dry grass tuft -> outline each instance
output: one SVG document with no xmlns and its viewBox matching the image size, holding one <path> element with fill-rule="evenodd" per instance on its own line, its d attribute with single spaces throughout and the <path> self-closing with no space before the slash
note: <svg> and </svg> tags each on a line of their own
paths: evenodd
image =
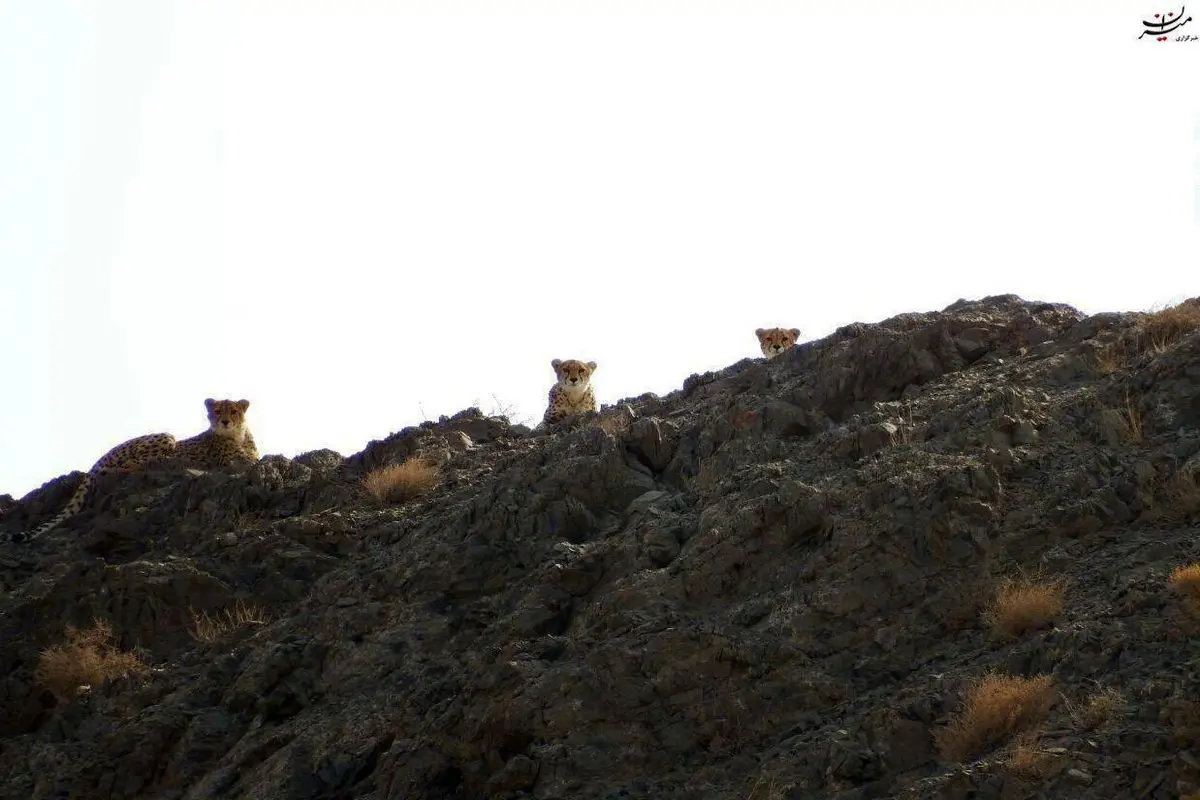
<svg viewBox="0 0 1200 800">
<path fill-rule="evenodd" d="M 1188 565 L 1175 568 L 1168 578 L 1168 584 L 1178 593 L 1183 596 L 1188 605 L 1194 613 L 1200 613 L 1200 563 L 1193 563 Z"/>
<path fill-rule="evenodd" d="M 264 610 L 257 606 L 248 606 L 239 600 L 232 609 L 225 609 L 212 616 L 207 611 L 203 611 L 198 615 L 192 610 L 192 623 L 187 630 L 194 640 L 204 643 L 209 643 L 240 627 L 263 625 L 269 621 L 269 617 Z"/>
<path fill-rule="evenodd" d="M 984 611 L 984 619 L 998 636 L 1012 638 L 1028 631 L 1044 627 L 1060 614 L 1063 608 L 1063 585 L 1059 582 L 1039 582 L 1032 578 L 1021 577 L 1014 579 L 1006 579 L 999 585 L 993 598 Z"/>
<path fill-rule="evenodd" d="M 1134 442 L 1140 442 L 1144 440 L 1144 435 L 1141 411 L 1126 393 L 1124 408 L 1119 413 L 1124 423 L 1128 440 Z"/>
<path fill-rule="evenodd" d="M 750 788 L 746 800 L 781 800 L 786 796 L 784 789 L 777 786 L 777 778 L 772 774 L 760 773 Z"/>
<path fill-rule="evenodd" d="M 1094 354 L 1094 365 L 1101 374 L 1110 374 L 1123 367 L 1131 361 L 1135 354 L 1123 339 L 1115 341 L 1096 350 Z"/>
<path fill-rule="evenodd" d="M 35 673 L 37 681 L 63 702 L 73 699 L 82 688 L 98 686 L 109 679 L 122 677 L 145 670 L 145 665 L 135 653 L 120 651 L 115 645 L 111 626 L 106 621 L 96 618 L 91 628 L 80 630 L 68 624 L 65 631 L 67 643 L 49 646 L 41 651 Z"/>
<path fill-rule="evenodd" d="M 440 473 L 437 467 L 415 457 L 410 458 L 399 464 L 388 465 L 370 472 L 363 478 L 363 486 L 368 493 L 380 502 L 389 503 L 399 503 L 419 497 L 429 492 L 438 482 Z"/>
<path fill-rule="evenodd" d="M 1188 522 L 1200 514 L 1200 484 L 1197 480 L 1200 474 L 1193 471 L 1180 471 L 1155 483 L 1147 514 L 1148 518 L 1160 522 L 1172 524 L 1182 524 Z"/>
<path fill-rule="evenodd" d="M 1037 733 L 1025 733 L 1016 737 L 1008 755 L 1003 762 L 1004 769 L 1010 773 L 1030 782 L 1046 779 L 1055 771 L 1056 759 L 1042 748 Z"/>
<path fill-rule="evenodd" d="M 1161 352 L 1188 334 L 1200 328 L 1200 298 L 1192 298 L 1178 304 L 1149 312 L 1119 339 L 1099 349 L 1095 355 L 1096 366 L 1102 373 L 1107 374 L 1126 366 L 1137 357 L 1148 352 Z"/>
<path fill-rule="evenodd" d="M 969 686 L 961 709 L 944 729 L 937 732 L 935 739 L 941 756 L 951 761 L 964 761 L 1011 734 L 1017 733 L 1041 720 L 1048 712 L 1054 700 L 1053 679 L 1049 674 L 1028 678 L 989 673 Z"/>
<path fill-rule="evenodd" d="M 1125 702 L 1122 693 L 1115 689 L 1110 688 L 1094 693 L 1082 706 L 1067 702 L 1068 712 L 1074 725 L 1080 730 L 1093 730 L 1099 727 L 1109 720 L 1117 710 L 1121 708 Z"/>
<path fill-rule="evenodd" d="M 1178 304 L 1151 312 L 1141 319 L 1138 326 L 1146 343 L 1146 349 L 1161 351 L 1185 336 L 1200 329 L 1200 297 L 1186 300 Z"/>
</svg>

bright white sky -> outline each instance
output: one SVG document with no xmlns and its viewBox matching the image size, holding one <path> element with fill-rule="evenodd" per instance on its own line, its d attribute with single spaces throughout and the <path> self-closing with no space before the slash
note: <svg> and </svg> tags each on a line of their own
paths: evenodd
<svg viewBox="0 0 1200 800">
<path fill-rule="evenodd" d="M 510 406 L 529 423 L 540 419 L 555 357 L 596 360 L 599 401 L 676 389 L 687 376 L 757 355 L 756 326 L 799 326 L 808 341 L 844 325 L 999 292 L 1073 304 L 1085 311 L 1144 309 L 1200 293 L 1200 98 L 1200 43 L 1137 41 L 1141 18 L 1163 9 L 1127 1 L 858 3 L 677 0 L 340 2 L 164 0 L 0 0 L 0 491 L 18 496 L 72 469 L 85 469 L 118 441 L 157 430 L 189 437 L 205 428 L 204 397 L 250 398 L 250 421 L 262 452 L 291 455 L 326 446 L 348 454 L 405 426 L 470 406 Z"/>
</svg>

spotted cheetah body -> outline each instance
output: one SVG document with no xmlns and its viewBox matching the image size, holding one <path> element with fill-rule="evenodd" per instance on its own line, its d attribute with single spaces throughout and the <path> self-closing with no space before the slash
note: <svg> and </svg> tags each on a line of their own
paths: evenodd
<svg viewBox="0 0 1200 800">
<path fill-rule="evenodd" d="M 222 466 L 252 463 L 260 458 L 254 440 L 245 422 L 245 412 L 249 405 L 248 401 L 205 399 L 210 429 L 189 439 L 179 440 L 169 433 L 148 434 L 125 441 L 105 453 L 86 474 L 62 511 L 54 517 L 31 531 L 0 535 L 0 542 L 28 542 L 53 529 L 82 509 L 87 495 L 99 475 L 116 472 L 131 472 L 142 468 L 148 463 L 162 459 L 179 459 L 198 466 Z"/>
<path fill-rule="evenodd" d="M 550 362 L 558 380 L 549 391 L 547 409 L 542 420 L 546 424 L 554 424 L 578 415 L 596 412 L 598 407 L 590 380 L 597 366 L 596 361 L 584 362 L 576 360 L 563 360 L 555 359 Z"/>
</svg>

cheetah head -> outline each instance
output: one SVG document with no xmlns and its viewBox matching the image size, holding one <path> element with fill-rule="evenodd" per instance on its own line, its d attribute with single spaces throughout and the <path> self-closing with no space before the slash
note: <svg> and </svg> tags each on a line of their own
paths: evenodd
<svg viewBox="0 0 1200 800">
<path fill-rule="evenodd" d="M 761 352 L 766 358 L 773 358 L 796 344 L 801 332 L 797 329 L 772 328 L 768 329 L 759 328 L 755 332 L 759 340 Z"/>
<path fill-rule="evenodd" d="M 558 384 L 572 397 L 576 397 L 582 394 L 588 388 L 591 376 L 597 366 L 595 361 L 585 362 L 577 360 L 563 360 L 555 359 L 550 363 L 558 379 Z"/>
<path fill-rule="evenodd" d="M 249 400 L 217 400 L 210 398 L 205 400 L 211 431 L 217 435 L 233 438 L 241 438 L 245 429 L 245 413 L 249 405 Z"/>
</svg>

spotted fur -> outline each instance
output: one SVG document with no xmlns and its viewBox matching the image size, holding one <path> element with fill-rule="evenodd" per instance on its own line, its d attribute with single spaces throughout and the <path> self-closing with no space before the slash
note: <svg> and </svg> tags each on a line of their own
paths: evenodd
<svg viewBox="0 0 1200 800">
<path fill-rule="evenodd" d="M 105 473 L 134 471 L 155 460 L 166 458 L 179 458 L 200 466 L 220 466 L 257 461 L 259 457 L 253 438 L 245 422 L 245 414 L 250 401 L 205 399 L 210 428 L 199 435 L 180 441 L 167 432 L 140 436 L 118 445 L 103 455 L 86 474 L 62 511 L 54 517 L 30 531 L 0 535 L 0 542 L 28 542 L 55 528 L 82 509 L 87 495 L 98 476 Z"/>
<path fill-rule="evenodd" d="M 769 359 L 779 355 L 796 344 L 801 333 L 799 329 L 770 328 L 770 329 L 759 328 L 755 332 L 758 338 L 762 354 Z"/>
<path fill-rule="evenodd" d="M 554 424 L 580 414 L 597 412 L 597 405 L 590 379 L 597 366 L 595 361 L 585 362 L 574 360 L 563 360 L 555 359 L 550 362 L 558 380 L 549 391 L 548 406 L 543 419 L 545 424 Z"/>
</svg>

